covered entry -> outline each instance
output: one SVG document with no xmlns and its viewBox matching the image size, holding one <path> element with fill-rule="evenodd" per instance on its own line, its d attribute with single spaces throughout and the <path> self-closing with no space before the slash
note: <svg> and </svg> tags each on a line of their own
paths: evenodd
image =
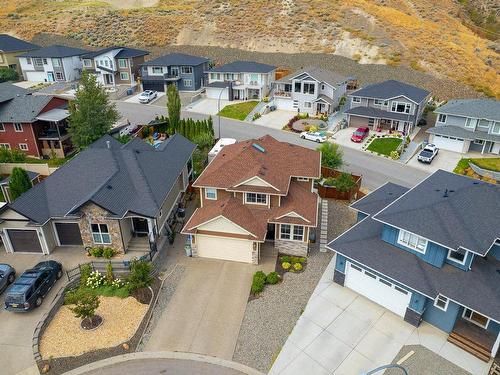
<svg viewBox="0 0 500 375">
<path fill-rule="evenodd" d="M 56 222 L 54 224 L 58 241 L 60 246 L 79 246 L 83 245 L 83 243 L 78 223 L 70 223 Z"/>
<path fill-rule="evenodd" d="M 12 247 L 12 251 L 15 252 L 43 253 L 43 251 L 39 240 L 37 230 L 8 229 L 6 230 L 8 237 L 9 241 Z"/>
<path fill-rule="evenodd" d="M 358 293 L 379 304 L 391 311 L 399 315 L 404 317 L 411 298 L 411 293 L 381 278 L 367 270 L 361 268 L 347 261 L 346 268 L 346 273 L 345 286 L 350 288 Z"/>
</svg>

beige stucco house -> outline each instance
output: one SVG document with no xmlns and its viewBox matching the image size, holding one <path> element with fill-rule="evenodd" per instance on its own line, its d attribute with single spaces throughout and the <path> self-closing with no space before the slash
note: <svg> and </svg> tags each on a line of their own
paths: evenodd
<svg viewBox="0 0 500 375">
<path fill-rule="evenodd" d="M 39 46 L 11 36 L 7 34 L 0 34 L 0 67 L 11 68 L 17 71 L 20 77 L 22 77 L 22 72 L 20 64 L 17 55 L 40 48 Z"/>
</svg>

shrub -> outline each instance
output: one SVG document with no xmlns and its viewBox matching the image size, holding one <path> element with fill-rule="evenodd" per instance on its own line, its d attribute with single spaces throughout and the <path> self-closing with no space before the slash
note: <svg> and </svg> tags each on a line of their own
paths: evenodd
<svg viewBox="0 0 500 375">
<path fill-rule="evenodd" d="M 252 120 L 254 121 L 258 119 L 262 116 L 259 112 L 257 112 L 253 115 Z"/>
<path fill-rule="evenodd" d="M 293 266 L 294 270 L 296 271 L 300 271 L 304 268 L 303 267 L 300 263 L 295 263 Z"/>
<path fill-rule="evenodd" d="M 106 266 L 106 281 L 107 285 L 112 285 L 112 284 L 114 280 L 113 270 L 111 262 L 109 262 Z"/>
<path fill-rule="evenodd" d="M 90 249 L 89 253 L 94 257 L 98 257 L 98 258 L 103 256 L 104 248 L 102 247 L 94 247 Z"/>
<path fill-rule="evenodd" d="M 282 262 L 288 262 L 290 263 L 291 261 L 290 256 L 286 255 L 282 256 L 280 258 L 281 263 Z"/>
<path fill-rule="evenodd" d="M 268 274 L 266 278 L 266 283 L 269 284 L 275 284 L 279 282 L 280 278 L 280 277 L 277 272 L 272 272 Z"/>
<path fill-rule="evenodd" d="M 262 271 L 258 271 L 254 274 L 253 278 L 254 282 L 256 280 L 261 280 L 265 281 L 266 279 L 266 274 Z"/>
<path fill-rule="evenodd" d="M 64 304 L 67 305 L 72 304 L 76 304 L 76 303 L 78 299 L 78 294 L 79 290 L 77 287 L 76 289 L 68 290 L 70 291 L 66 292 L 64 299 Z"/>
<path fill-rule="evenodd" d="M 257 294 L 263 291 L 265 283 L 265 281 L 259 278 L 256 279 L 255 276 L 251 286 L 251 293 L 253 294 Z"/>
<path fill-rule="evenodd" d="M 303 264 L 307 262 L 307 258 L 305 257 L 300 257 L 299 259 L 299 263 Z"/>
<path fill-rule="evenodd" d="M 334 186 L 338 191 L 342 192 L 346 192 L 351 190 L 356 186 L 356 182 L 355 182 L 350 174 L 346 172 L 342 172 L 338 177 L 334 178 L 329 178 L 324 182 L 330 186 Z"/>
<path fill-rule="evenodd" d="M 90 264 L 85 264 L 80 266 L 80 286 L 86 286 L 88 278 L 89 278 L 92 272 L 92 268 Z"/>
<path fill-rule="evenodd" d="M 141 130 L 142 139 L 143 138 L 147 138 L 150 134 L 150 128 L 148 126 L 144 126 Z"/>
<path fill-rule="evenodd" d="M 17 81 L 19 78 L 17 71 L 12 68 L 8 67 L 0 67 L 0 82 L 11 81 Z"/>
<path fill-rule="evenodd" d="M 290 269 L 291 265 L 291 263 L 287 262 L 283 262 L 282 264 L 282 268 L 286 270 Z"/>
<path fill-rule="evenodd" d="M 150 262 L 141 261 L 137 260 L 133 260 L 130 267 L 130 273 L 127 277 L 128 287 L 129 291 L 133 291 L 135 290 L 144 288 L 148 286 L 152 283 L 153 279 L 151 275 L 152 265 Z"/>
<path fill-rule="evenodd" d="M 103 285 L 105 281 L 105 277 L 97 270 L 90 273 L 89 277 L 88 277 L 85 285 L 90 288 L 95 289 Z"/>
<path fill-rule="evenodd" d="M 79 289 L 75 296 L 75 307 L 69 309 L 75 314 L 75 317 L 85 319 L 87 318 L 92 320 L 95 314 L 96 309 L 99 307 L 99 297 L 83 289 Z"/>
<path fill-rule="evenodd" d="M 109 259 L 113 257 L 116 253 L 116 252 L 113 248 L 107 247 L 102 250 L 102 256 L 107 259 Z"/>
<path fill-rule="evenodd" d="M 399 160 L 400 156 L 399 152 L 395 150 L 393 151 L 391 151 L 390 154 L 391 159 L 395 160 Z"/>
<path fill-rule="evenodd" d="M 333 143 L 329 142 L 325 142 L 316 149 L 321 152 L 321 165 L 329 168 L 334 169 L 340 168 L 343 164 L 343 153 L 338 144 Z"/>
</svg>

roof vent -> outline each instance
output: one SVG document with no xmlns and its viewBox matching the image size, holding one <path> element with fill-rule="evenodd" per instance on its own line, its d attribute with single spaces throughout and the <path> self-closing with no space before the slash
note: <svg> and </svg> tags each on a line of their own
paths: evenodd
<svg viewBox="0 0 500 375">
<path fill-rule="evenodd" d="M 478 185 L 480 183 L 476 181 L 477 182 L 473 182 L 474 185 Z"/>
<path fill-rule="evenodd" d="M 266 149 L 265 151 L 265 148 L 255 143 L 253 143 L 252 146 L 253 148 L 262 153 L 265 153 Z"/>
<path fill-rule="evenodd" d="M 111 144 L 109 140 L 107 140 L 106 143 L 107 148 L 110 149 L 111 148 Z"/>
<path fill-rule="evenodd" d="M 109 190 L 112 190 L 114 188 L 110 185 L 108 185 L 105 187 Z"/>
<path fill-rule="evenodd" d="M 438 189 L 435 189 L 436 192 L 440 192 L 442 190 Z"/>
<path fill-rule="evenodd" d="M 448 189 L 445 189 L 445 191 L 443 195 L 444 198 L 445 196 L 445 198 L 449 196 L 448 193 Z"/>
<path fill-rule="evenodd" d="M 135 150 L 136 155 L 137 154 L 140 154 L 140 151 L 139 150 Z"/>
</svg>

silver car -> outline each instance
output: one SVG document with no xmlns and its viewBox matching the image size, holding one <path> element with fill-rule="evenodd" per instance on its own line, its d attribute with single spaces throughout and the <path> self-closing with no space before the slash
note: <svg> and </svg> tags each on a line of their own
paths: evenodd
<svg viewBox="0 0 500 375">
<path fill-rule="evenodd" d="M 0 293 L 2 293 L 9 285 L 13 283 L 15 279 L 15 275 L 16 271 L 13 267 L 9 265 L 4 263 L 0 263 Z"/>
<path fill-rule="evenodd" d="M 146 104 L 150 102 L 157 97 L 157 92 L 152 90 L 146 90 L 140 94 L 138 99 L 140 103 Z"/>
</svg>

